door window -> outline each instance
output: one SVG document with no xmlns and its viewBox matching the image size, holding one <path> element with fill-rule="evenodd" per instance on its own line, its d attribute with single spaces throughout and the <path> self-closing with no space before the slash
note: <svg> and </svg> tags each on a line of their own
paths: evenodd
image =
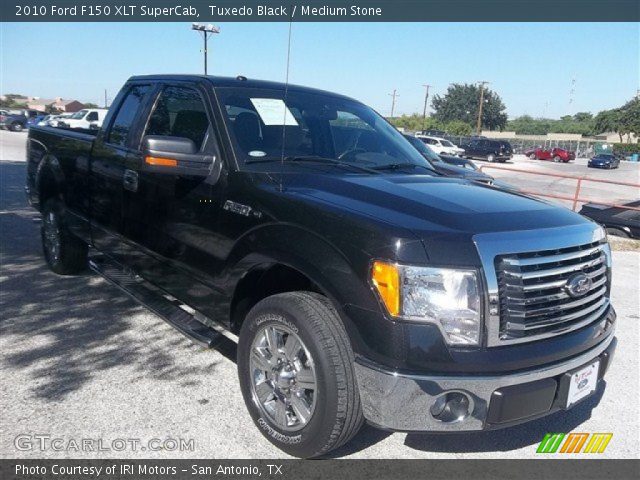
<svg viewBox="0 0 640 480">
<path fill-rule="evenodd" d="M 148 85 L 136 85 L 131 88 L 124 99 L 112 124 L 109 134 L 108 143 L 120 146 L 127 146 L 129 134 L 138 111 L 144 99 L 145 95 L 149 92 L 150 88 Z"/>
<path fill-rule="evenodd" d="M 94 111 L 95 112 L 90 112 L 87 116 L 86 120 L 89 121 L 97 121 L 98 119 L 98 113 Z"/>
<path fill-rule="evenodd" d="M 191 88 L 170 86 L 163 90 L 149 119 L 145 135 L 170 136 L 186 138 L 192 140 L 195 144 L 199 151 L 211 127 L 203 100 L 197 91 Z"/>
</svg>

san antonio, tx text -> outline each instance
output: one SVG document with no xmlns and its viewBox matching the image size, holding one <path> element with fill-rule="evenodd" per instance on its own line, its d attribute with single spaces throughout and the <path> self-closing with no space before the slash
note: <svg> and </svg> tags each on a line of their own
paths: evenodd
<svg viewBox="0 0 640 480">
<path fill-rule="evenodd" d="M 213 476 L 217 475 L 226 476 L 258 477 L 263 475 L 283 475 L 283 464 L 266 464 L 261 466 L 249 465 L 201 465 L 193 464 L 188 468 L 172 466 L 120 463 L 106 466 L 100 465 L 61 465 L 55 463 L 48 468 L 47 466 L 15 464 L 15 475 L 42 475 L 65 476 L 82 475 L 94 477 L 118 475 L 122 477 L 130 475 L 136 478 L 146 475 L 176 475 L 181 472 L 196 476 L 200 475 Z"/>
</svg>

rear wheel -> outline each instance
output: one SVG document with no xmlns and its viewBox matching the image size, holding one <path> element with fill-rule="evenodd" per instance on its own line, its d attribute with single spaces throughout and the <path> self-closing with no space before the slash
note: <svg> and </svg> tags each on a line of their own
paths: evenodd
<svg viewBox="0 0 640 480">
<path fill-rule="evenodd" d="M 344 444 L 356 434 L 364 421 L 353 368 L 354 358 L 347 334 L 336 311 L 325 297 L 311 292 L 289 292 L 269 297 L 259 302 L 248 314 L 242 326 L 238 348 L 238 372 L 244 400 L 254 422 L 269 441 L 288 454 L 306 458 L 320 456 Z"/>
<path fill-rule="evenodd" d="M 20 132 L 23 130 L 23 126 L 22 124 L 18 122 L 14 122 L 11 126 L 11 130 L 15 132 Z"/>
<path fill-rule="evenodd" d="M 88 248 L 86 244 L 69 231 L 66 224 L 64 204 L 58 199 L 51 199 L 45 202 L 42 215 L 41 235 L 45 259 L 51 270 L 62 275 L 78 274 L 86 268 Z"/>
<path fill-rule="evenodd" d="M 556 156 L 553 157 L 553 161 L 556 163 L 560 163 L 561 159 L 560 157 L 556 155 Z"/>
<path fill-rule="evenodd" d="M 487 161 L 490 162 L 494 162 L 495 160 L 495 155 L 491 154 L 490 153 L 487 157 Z"/>
</svg>

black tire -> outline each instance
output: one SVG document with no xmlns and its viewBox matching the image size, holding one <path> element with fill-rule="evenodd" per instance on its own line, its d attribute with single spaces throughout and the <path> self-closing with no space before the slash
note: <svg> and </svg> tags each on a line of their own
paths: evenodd
<svg viewBox="0 0 640 480">
<path fill-rule="evenodd" d="M 487 157 L 487 161 L 491 163 L 493 163 L 495 160 L 495 155 L 491 154 L 490 153 Z"/>
<path fill-rule="evenodd" d="M 43 208 L 42 217 L 41 236 L 45 260 L 52 271 L 61 275 L 70 275 L 79 273 L 86 269 L 87 263 L 88 245 L 70 232 L 66 224 L 64 203 L 54 198 L 46 201 Z"/>
<path fill-rule="evenodd" d="M 532 154 L 529 155 L 529 157 L 531 160 L 535 160 L 537 159 L 536 155 L 532 153 Z"/>
<path fill-rule="evenodd" d="M 18 122 L 14 122 L 13 124 L 12 122 L 10 129 L 14 132 L 21 132 L 23 129 L 24 128 L 22 124 Z"/>
<path fill-rule="evenodd" d="M 619 228 L 611 227 L 607 227 L 606 230 L 608 235 L 614 236 L 622 238 L 630 238 L 630 235 L 625 231 Z"/>
<path fill-rule="evenodd" d="M 238 347 L 238 372 L 244 401 L 256 426 L 269 441 L 288 454 L 303 458 L 319 457 L 346 443 L 358 432 L 364 421 L 354 369 L 354 355 L 345 329 L 337 313 L 327 298 L 316 293 L 299 291 L 279 294 L 263 299 L 252 308 L 242 325 Z M 314 408 L 308 421 L 293 432 L 282 428 L 265 413 L 254 395 L 254 380 L 256 372 L 251 366 L 251 352 L 261 332 L 271 326 L 295 331 L 312 358 L 315 375 Z"/>
<path fill-rule="evenodd" d="M 561 160 L 559 156 L 555 156 L 554 155 L 553 160 L 555 163 L 560 163 Z"/>
</svg>

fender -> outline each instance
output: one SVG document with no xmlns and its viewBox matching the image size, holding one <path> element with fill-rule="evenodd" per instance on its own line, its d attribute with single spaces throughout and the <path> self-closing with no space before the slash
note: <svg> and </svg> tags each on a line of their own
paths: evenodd
<svg viewBox="0 0 640 480">
<path fill-rule="evenodd" d="M 276 264 L 284 265 L 297 271 L 312 281 L 324 295 L 328 297 L 338 311 L 353 342 L 360 343 L 360 336 L 356 327 L 343 311 L 346 304 L 353 303 L 367 306 L 373 310 L 379 310 L 379 304 L 366 279 L 369 266 L 366 261 L 361 264 L 355 264 L 347 259 L 337 247 L 315 233 L 293 224 L 278 223 L 262 225 L 248 232 L 238 240 L 227 258 L 227 265 L 221 277 L 225 294 L 228 298 L 233 298 L 242 279 L 258 270 L 265 270 Z"/>
</svg>

